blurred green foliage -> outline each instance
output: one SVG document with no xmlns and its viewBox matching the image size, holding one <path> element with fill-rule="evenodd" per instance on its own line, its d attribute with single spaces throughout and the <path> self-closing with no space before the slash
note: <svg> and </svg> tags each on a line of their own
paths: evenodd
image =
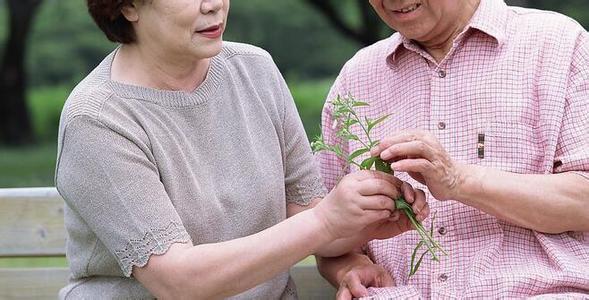
<svg viewBox="0 0 589 300">
<path fill-rule="evenodd" d="M 56 150 L 55 144 L 61 107 L 73 86 L 95 67 L 116 45 L 109 42 L 94 24 L 87 12 L 85 1 L 44 0 L 34 24 L 27 57 L 27 67 L 29 78 L 28 105 L 32 116 L 35 133 L 42 145 L 16 149 L 0 148 L 0 187 L 19 186 L 52 185 Z M 250 43 L 268 50 L 287 79 L 309 138 L 316 136 L 319 132 L 321 109 L 330 85 L 341 67 L 359 48 L 358 44 L 344 37 L 330 25 L 324 17 L 301 0 L 249 0 L 245 1 L 233 1 L 225 39 Z M 551 0 L 528 0 L 530 6 L 562 12 L 576 19 L 587 28 L 589 24 L 589 5 L 586 0 L 555 1 Z M 0 0 L 0 54 L 6 41 L 7 29 L 7 10 L 5 1 Z M 342 0 L 337 3 L 346 11 L 346 20 L 352 23 L 358 22 L 357 7 L 352 0 Z"/>
<path fill-rule="evenodd" d="M 246 1 L 233 1 L 229 18 L 225 39 L 250 43 L 259 46 L 271 52 L 280 69 L 287 77 L 296 79 L 334 77 L 343 63 L 358 49 L 358 45 L 336 32 L 320 14 L 299 0 L 272 1 L 268 0 L 250 0 Z M 31 34 L 27 64 L 30 87 L 61 85 L 72 86 L 92 70 L 116 45 L 108 41 L 94 23 L 87 12 L 85 1 L 71 1 L 45 0 L 40 9 Z M 6 24 L 6 6 L 0 5 L 0 24 Z M 0 40 L 4 42 L 5 27 L 1 25 Z"/>
<path fill-rule="evenodd" d="M 15 148 L 8 148 L 0 147 L 0 188 L 11 187 L 26 187 L 49 186 L 53 186 L 53 180 L 56 156 L 56 147 L 55 143 L 47 143 L 45 144 Z"/>
</svg>

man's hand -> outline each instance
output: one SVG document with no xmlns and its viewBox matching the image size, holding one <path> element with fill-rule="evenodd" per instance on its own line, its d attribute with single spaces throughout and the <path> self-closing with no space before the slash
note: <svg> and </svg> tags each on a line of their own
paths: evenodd
<svg viewBox="0 0 589 300">
<path fill-rule="evenodd" d="M 435 136 L 428 132 L 420 130 L 406 130 L 384 138 L 379 145 L 372 149 L 371 154 L 391 163 L 391 168 L 395 171 L 401 171 L 406 172 L 413 178 L 419 182 L 426 185 L 434 197 L 439 200 L 445 200 L 454 199 L 458 189 L 464 177 L 464 167 L 454 162 Z"/>
<path fill-rule="evenodd" d="M 367 288 L 372 287 L 390 287 L 395 286 L 394 280 L 384 268 L 376 264 L 364 264 L 366 265 L 355 266 L 346 273 L 340 283 L 336 298 L 338 300 L 349 300 L 361 297 L 368 296 Z"/>
</svg>

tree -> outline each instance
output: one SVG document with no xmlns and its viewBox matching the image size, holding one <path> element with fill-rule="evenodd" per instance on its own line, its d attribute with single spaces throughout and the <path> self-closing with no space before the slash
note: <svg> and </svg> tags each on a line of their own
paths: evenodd
<svg viewBox="0 0 589 300">
<path fill-rule="evenodd" d="M 9 27 L 8 37 L 0 67 L 0 143 L 12 145 L 29 143 L 33 141 L 33 137 L 32 128 L 26 102 L 25 87 L 26 89 L 26 74 L 24 65 L 27 46 L 27 38 L 36 12 L 42 1 L 43 0 L 7 0 L 9 15 Z"/>
<path fill-rule="evenodd" d="M 374 11 L 368 1 L 364 0 L 353 0 L 349 1 L 335 0 L 303 0 L 307 3 L 323 14 L 330 23 L 339 31 L 347 37 L 355 41 L 364 46 L 372 44 L 383 38 L 383 32 L 386 28 Z M 355 12 L 355 16 L 346 15 L 350 12 Z"/>
</svg>

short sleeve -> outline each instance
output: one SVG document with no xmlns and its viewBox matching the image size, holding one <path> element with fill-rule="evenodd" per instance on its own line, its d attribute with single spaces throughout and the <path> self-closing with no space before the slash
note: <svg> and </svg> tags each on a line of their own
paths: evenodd
<svg viewBox="0 0 589 300">
<path fill-rule="evenodd" d="M 286 198 L 287 202 L 305 206 L 310 204 L 314 198 L 323 197 L 326 195 L 326 190 L 322 182 L 319 172 L 317 164 L 313 156 L 310 145 L 297 109 L 291 94 L 284 80 L 276 67 L 276 72 L 279 79 L 283 102 L 283 122 L 282 126 L 284 141 L 284 148 L 285 186 Z"/>
<path fill-rule="evenodd" d="M 334 99 L 338 96 L 346 96 L 349 92 L 346 88 L 345 80 L 346 72 L 346 67 L 344 67 L 332 86 L 325 102 L 322 113 L 321 127 L 322 132 L 322 136 L 326 144 L 333 145 L 339 145 L 342 149 L 344 153 L 348 153 L 348 144 L 338 137 L 336 135 L 338 129 L 332 114 L 332 108 L 330 101 Z M 328 190 L 330 190 L 334 188 L 338 181 L 350 171 L 346 161 L 331 152 L 326 151 L 322 151 L 316 154 L 317 161 L 319 162 L 321 175 Z"/>
<path fill-rule="evenodd" d="M 69 207 L 79 215 L 116 259 L 124 275 L 131 276 L 133 266 L 143 267 L 152 254 L 160 255 L 166 252 L 172 243 L 190 243 L 190 237 L 183 226 L 180 218 L 159 179 L 159 174 L 153 159 L 149 159 L 149 148 L 138 138 L 128 133 L 113 130 L 98 120 L 84 116 L 74 117 L 66 126 L 63 135 L 63 142 L 59 156 L 56 174 L 57 189 Z"/>
<path fill-rule="evenodd" d="M 557 144 L 555 160 L 555 173 L 568 172 L 575 172 L 589 179 L 589 72 L 589 33 L 583 32 L 579 37 L 575 52 L 573 57 L 567 90 L 565 106 L 562 124 Z"/>
</svg>

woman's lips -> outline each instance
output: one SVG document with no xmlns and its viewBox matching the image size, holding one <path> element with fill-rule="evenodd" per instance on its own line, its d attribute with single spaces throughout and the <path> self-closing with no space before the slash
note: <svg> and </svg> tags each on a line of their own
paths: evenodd
<svg viewBox="0 0 589 300">
<path fill-rule="evenodd" d="M 197 31 L 197 33 L 203 36 L 211 39 L 215 39 L 220 37 L 222 35 L 223 31 L 223 27 L 220 25 L 215 25 L 217 26 L 212 26 L 200 31 Z"/>
</svg>

